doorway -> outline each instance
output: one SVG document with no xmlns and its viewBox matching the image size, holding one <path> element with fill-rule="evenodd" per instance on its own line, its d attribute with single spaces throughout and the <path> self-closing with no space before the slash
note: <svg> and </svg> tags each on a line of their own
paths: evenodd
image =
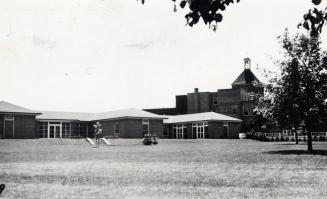
<svg viewBox="0 0 327 199">
<path fill-rule="evenodd" d="M 205 137 L 204 126 L 198 126 L 197 133 L 197 139 L 205 139 Z"/>
<path fill-rule="evenodd" d="M 48 138 L 61 138 L 61 125 L 50 124 L 49 127 Z"/>
</svg>

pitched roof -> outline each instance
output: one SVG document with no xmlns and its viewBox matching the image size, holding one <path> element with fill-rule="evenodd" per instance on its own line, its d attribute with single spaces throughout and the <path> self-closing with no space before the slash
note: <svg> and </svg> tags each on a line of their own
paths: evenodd
<svg viewBox="0 0 327 199">
<path fill-rule="evenodd" d="M 91 113 L 75 112 L 68 112 L 50 111 L 39 111 L 43 114 L 36 116 L 36 119 L 43 120 L 41 119 L 54 120 L 68 120 L 85 121 L 89 121 L 92 116 Z"/>
<path fill-rule="evenodd" d="M 122 110 L 112 111 L 99 113 L 95 114 L 94 115 L 92 119 L 93 120 L 114 119 L 117 118 L 144 118 L 161 119 L 168 118 L 161 115 L 159 115 L 142 110 L 138 109 L 124 109 Z"/>
<path fill-rule="evenodd" d="M 232 84 L 233 85 L 239 85 L 250 84 L 254 82 L 255 81 L 260 82 L 259 80 L 253 73 L 250 69 L 244 69 L 244 70 L 237 78 Z"/>
<path fill-rule="evenodd" d="M 161 119 L 168 118 L 163 116 L 162 116 L 145 111 L 137 109 L 122 109 L 124 110 L 119 110 L 106 112 L 98 113 L 73 112 L 65 112 L 45 111 L 41 111 L 42 115 L 37 116 L 36 118 L 40 120 L 71 120 L 84 121 L 105 120 L 124 118 L 136 118 L 157 119 Z"/>
<path fill-rule="evenodd" d="M 30 114 L 40 114 L 39 112 L 33 111 L 29 109 L 19 106 L 10 103 L 5 101 L 0 101 L 0 112 L 5 113 L 13 113 Z"/>
<path fill-rule="evenodd" d="M 242 122 L 242 120 L 225 115 L 219 113 L 211 112 L 203 112 L 205 113 L 186 114 L 185 115 L 169 116 L 169 118 L 164 120 L 164 123 L 170 124 L 173 123 L 184 123 L 202 121 L 216 121 L 235 122 Z"/>
</svg>

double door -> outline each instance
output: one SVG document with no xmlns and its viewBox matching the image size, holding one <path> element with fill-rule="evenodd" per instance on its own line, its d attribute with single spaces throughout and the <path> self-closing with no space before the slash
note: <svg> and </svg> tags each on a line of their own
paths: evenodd
<svg viewBox="0 0 327 199">
<path fill-rule="evenodd" d="M 205 139 L 205 130 L 204 126 L 198 126 L 197 129 L 197 139 Z"/>
<path fill-rule="evenodd" d="M 49 138 L 61 138 L 61 125 L 50 124 L 49 126 L 48 137 Z"/>
</svg>

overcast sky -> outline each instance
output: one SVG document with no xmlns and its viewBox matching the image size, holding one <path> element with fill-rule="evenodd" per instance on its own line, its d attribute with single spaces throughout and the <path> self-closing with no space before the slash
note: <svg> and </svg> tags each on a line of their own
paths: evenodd
<svg viewBox="0 0 327 199">
<path fill-rule="evenodd" d="M 191 92 L 196 86 L 201 91 L 215 91 L 220 88 L 230 88 L 230 84 L 243 71 L 243 57 L 252 58 L 252 70 L 260 77 L 256 68 L 273 68 L 273 59 L 281 51 L 276 37 L 282 33 L 287 26 L 292 32 L 297 31 L 296 26 L 301 20 L 303 15 L 312 5 L 310 0 L 243 0 L 238 4 L 230 6 L 224 14 L 224 19 L 215 33 L 202 24 L 192 28 L 185 26 L 184 10 L 174 13 L 172 0 L 147 0 L 145 5 L 135 0 L 31 0 L 27 1 L 15 0 L 2 0 L 0 4 L 0 99 L 35 110 L 84 111 L 93 112 L 106 111 L 125 108 L 142 108 L 173 107 L 175 103 L 175 95 Z"/>
</svg>

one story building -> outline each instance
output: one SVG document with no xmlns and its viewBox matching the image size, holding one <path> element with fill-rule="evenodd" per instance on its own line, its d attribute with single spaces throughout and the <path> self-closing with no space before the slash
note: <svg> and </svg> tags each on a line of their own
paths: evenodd
<svg viewBox="0 0 327 199">
<path fill-rule="evenodd" d="M 238 135 L 242 120 L 214 112 L 199 113 L 171 116 L 159 115 L 142 110 L 136 109 L 128 109 L 98 113 L 68 112 L 42 111 L 34 111 L 6 102 L 0 100 L 0 138 L 8 139 L 14 138 L 79 138 L 94 137 L 94 130 L 93 126 L 98 120 L 102 125 L 102 137 L 109 137 L 132 138 L 143 138 L 146 133 L 155 134 L 161 138 L 182 139 L 203 139 L 238 138 Z"/>
<path fill-rule="evenodd" d="M 36 136 L 36 116 L 40 114 L 39 112 L 30 110 L 26 108 L 15 105 L 4 101 L 0 101 L 0 138 L 4 139 L 25 138 L 35 138 Z"/>
<path fill-rule="evenodd" d="M 143 138 L 144 134 L 152 133 L 162 137 L 163 133 L 163 120 L 165 117 L 137 109 L 125 109 L 123 110 L 111 111 L 107 112 L 97 113 L 62 112 L 57 112 L 47 111 L 41 112 L 42 114 L 36 117 L 39 135 L 40 138 L 73 138 L 94 137 L 93 126 L 98 120 L 102 126 L 102 136 L 106 137 L 135 138 Z"/>
<path fill-rule="evenodd" d="M 102 136 L 126 138 L 143 138 L 143 135 L 149 133 L 156 134 L 160 137 L 163 137 L 163 119 L 166 117 L 137 109 L 128 109 L 113 111 L 98 113 L 66 112 L 44 111 L 33 111 L 4 101 L 0 101 L 0 138 L 7 139 L 14 138 L 18 139 L 23 138 L 79 138 L 94 137 L 93 125 L 98 121 L 102 124 Z"/>
<path fill-rule="evenodd" d="M 226 139 L 224 138 L 233 139 L 238 139 L 242 120 L 225 115 L 219 113 L 211 112 L 205 112 L 203 113 L 187 114 L 183 115 L 171 116 L 167 119 L 164 120 L 165 127 L 164 131 L 164 135 L 168 138 L 179 139 Z"/>
</svg>

